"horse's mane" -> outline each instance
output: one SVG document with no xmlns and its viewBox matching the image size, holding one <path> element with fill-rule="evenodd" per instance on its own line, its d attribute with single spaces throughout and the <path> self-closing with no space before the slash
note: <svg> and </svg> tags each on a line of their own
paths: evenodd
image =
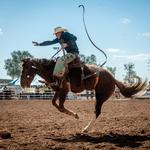
<svg viewBox="0 0 150 150">
<path fill-rule="evenodd" d="M 42 65 L 43 66 L 49 66 L 53 65 L 56 61 L 52 59 L 38 58 L 31 58 L 30 61 L 33 62 L 35 61 L 36 62 Z"/>
<path fill-rule="evenodd" d="M 30 65 L 32 64 L 37 67 L 41 68 L 42 67 L 46 67 L 44 66 L 48 67 L 48 68 L 53 66 L 54 64 L 55 66 L 56 61 L 52 59 L 38 58 L 28 58 L 21 60 L 23 61 L 22 66 L 23 67 L 27 62 L 29 66 Z"/>
</svg>

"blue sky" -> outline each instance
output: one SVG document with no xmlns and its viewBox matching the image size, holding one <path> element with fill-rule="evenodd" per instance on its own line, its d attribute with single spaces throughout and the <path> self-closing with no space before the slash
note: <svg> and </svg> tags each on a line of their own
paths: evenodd
<svg viewBox="0 0 150 150">
<path fill-rule="evenodd" d="M 131 62 L 135 64 L 134 70 L 136 71 L 137 75 L 143 78 L 148 77 L 150 81 L 150 72 L 147 67 L 148 59 L 150 59 L 150 16 L 149 18 L 150 10 L 150 1 L 148 0 L 84 0 L 21 0 L 0 0 L 0 49 L 1 53 L 0 58 L 0 78 L 5 79 L 10 79 L 11 77 L 7 76 L 7 72 L 4 68 L 4 60 L 11 58 L 11 52 L 15 50 L 20 50 L 22 51 L 27 50 L 36 58 L 45 58 L 49 59 L 56 51 L 52 48 L 59 45 L 58 44 L 50 46 L 38 47 L 33 46 L 32 41 L 41 42 L 47 40 L 51 40 L 55 38 L 53 34 L 55 26 L 61 26 L 78 37 L 77 43 L 81 54 L 88 56 L 92 54 L 96 55 L 98 63 L 102 64 L 105 60 L 104 55 L 95 48 L 89 41 L 85 32 L 82 19 L 83 9 L 78 7 L 82 3 L 85 7 L 85 20 L 88 31 L 91 38 L 95 44 L 107 54 L 108 58 L 107 62 L 104 68 L 109 67 L 116 67 L 116 79 L 123 81 L 123 75 L 127 75 L 123 65 Z"/>
</svg>

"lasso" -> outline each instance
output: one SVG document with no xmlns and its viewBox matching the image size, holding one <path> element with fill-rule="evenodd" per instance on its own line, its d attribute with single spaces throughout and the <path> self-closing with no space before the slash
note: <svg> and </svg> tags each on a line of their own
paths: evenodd
<svg viewBox="0 0 150 150">
<path fill-rule="evenodd" d="M 103 51 L 94 44 L 89 35 L 86 27 L 84 17 L 85 9 L 83 5 L 81 5 L 78 6 L 81 7 L 82 6 L 83 8 L 83 21 L 85 30 L 90 41 L 95 47 L 105 55 L 106 59 L 104 63 L 99 67 L 101 68 L 107 61 L 107 55 L 103 52 L 105 51 Z"/>
</svg>

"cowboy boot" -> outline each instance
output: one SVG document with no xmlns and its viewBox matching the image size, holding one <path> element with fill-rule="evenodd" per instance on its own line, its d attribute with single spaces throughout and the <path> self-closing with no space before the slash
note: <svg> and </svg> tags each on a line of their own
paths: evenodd
<svg viewBox="0 0 150 150">
<path fill-rule="evenodd" d="M 59 84 L 58 80 L 55 80 L 48 85 L 52 86 L 59 86 Z"/>
</svg>

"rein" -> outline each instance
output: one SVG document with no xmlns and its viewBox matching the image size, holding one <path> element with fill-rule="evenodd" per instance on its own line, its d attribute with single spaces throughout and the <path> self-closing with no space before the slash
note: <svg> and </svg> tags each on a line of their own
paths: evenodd
<svg viewBox="0 0 150 150">
<path fill-rule="evenodd" d="M 79 5 L 80 8 L 82 6 L 83 8 L 83 21 L 85 30 L 88 37 L 91 43 L 100 51 L 105 55 L 106 59 L 104 63 L 99 67 L 101 68 L 107 61 L 107 56 L 104 51 L 99 48 L 94 44 L 89 35 L 85 24 L 84 16 L 85 10 L 84 5 L 83 5 Z"/>
<path fill-rule="evenodd" d="M 51 59 L 58 53 L 62 50 L 62 48 L 54 54 L 51 58 Z"/>
</svg>

